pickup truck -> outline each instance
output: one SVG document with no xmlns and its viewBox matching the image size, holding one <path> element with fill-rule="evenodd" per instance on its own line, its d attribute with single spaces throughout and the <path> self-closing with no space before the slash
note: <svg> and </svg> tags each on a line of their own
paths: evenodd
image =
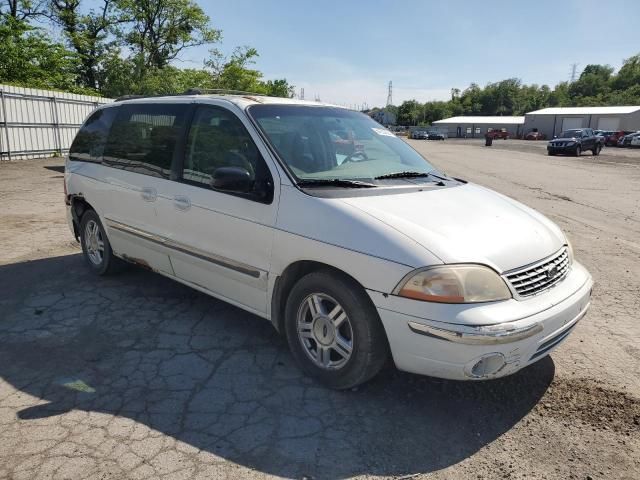
<svg viewBox="0 0 640 480">
<path fill-rule="evenodd" d="M 495 140 L 496 139 L 505 139 L 503 140 L 509 139 L 510 135 L 510 134 L 505 128 L 498 130 L 491 129 L 487 132 L 486 137 L 489 137 Z"/>
<path fill-rule="evenodd" d="M 583 151 L 590 150 L 594 156 L 599 155 L 604 145 L 604 138 L 596 135 L 592 128 L 581 128 L 564 131 L 552 140 L 548 142 L 547 149 L 548 155 L 552 156 L 558 154 L 570 154 L 576 156 L 580 156 Z"/>
</svg>

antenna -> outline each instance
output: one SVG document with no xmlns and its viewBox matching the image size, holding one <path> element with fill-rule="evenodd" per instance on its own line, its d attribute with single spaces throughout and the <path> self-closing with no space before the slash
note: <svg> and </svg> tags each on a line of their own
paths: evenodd
<svg viewBox="0 0 640 480">
<path fill-rule="evenodd" d="M 388 88 L 388 93 L 386 105 L 389 106 L 393 104 L 392 95 L 392 81 L 389 81 Z"/>
<path fill-rule="evenodd" d="M 577 68 L 579 64 L 577 63 L 573 63 L 571 66 L 571 74 L 570 81 L 571 83 L 575 82 L 576 78 L 576 76 Z"/>
</svg>

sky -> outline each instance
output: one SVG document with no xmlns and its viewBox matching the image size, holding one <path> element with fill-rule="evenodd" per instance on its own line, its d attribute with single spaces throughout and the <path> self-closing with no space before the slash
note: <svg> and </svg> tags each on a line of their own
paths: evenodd
<svg viewBox="0 0 640 480">
<path fill-rule="evenodd" d="M 447 100 L 453 87 L 463 89 L 471 83 L 482 85 L 512 77 L 520 78 L 523 82 L 553 85 L 570 78 L 572 64 L 577 63 L 578 74 L 589 63 L 609 64 L 618 70 L 624 58 L 640 53 L 640 2 L 636 0 L 580 1 L 543 0 L 521 1 L 451 1 L 405 0 L 401 2 L 373 0 L 196 0 L 210 17 L 213 26 L 222 30 L 222 44 L 215 46 L 228 54 L 237 46 L 247 45 L 256 48 L 260 54 L 256 66 L 267 79 L 285 78 L 296 87 L 297 94 L 304 87 L 305 98 L 349 105 L 385 106 L 389 81 L 393 81 L 393 103 L 397 105 L 406 100 Z M 200 46 L 183 53 L 177 66 L 200 67 L 211 46 Z"/>
</svg>

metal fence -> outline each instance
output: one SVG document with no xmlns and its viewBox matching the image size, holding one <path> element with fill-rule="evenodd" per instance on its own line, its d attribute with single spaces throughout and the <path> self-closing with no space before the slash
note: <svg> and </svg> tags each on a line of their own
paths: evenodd
<svg viewBox="0 0 640 480">
<path fill-rule="evenodd" d="M 88 115 L 99 105 L 112 102 L 113 99 L 45 90 L 26 88 L 0 84 L 0 161 L 33 158 L 66 153 L 76 133 Z"/>
</svg>

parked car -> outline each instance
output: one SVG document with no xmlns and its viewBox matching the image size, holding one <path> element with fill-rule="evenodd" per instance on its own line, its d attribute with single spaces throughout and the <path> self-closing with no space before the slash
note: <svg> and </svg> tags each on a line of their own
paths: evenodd
<svg viewBox="0 0 640 480">
<path fill-rule="evenodd" d="M 414 139 L 428 139 L 428 135 L 427 131 L 421 130 L 414 130 L 411 135 L 411 138 Z"/>
<path fill-rule="evenodd" d="M 505 128 L 498 130 L 489 130 L 484 138 L 488 137 L 494 139 L 503 139 L 505 140 L 510 138 L 510 134 Z"/>
<path fill-rule="evenodd" d="M 637 148 L 640 147 L 640 132 L 635 132 L 624 137 L 624 142 L 623 142 L 625 147 Z"/>
<path fill-rule="evenodd" d="M 626 131 L 617 131 L 615 132 L 614 132 L 606 138 L 605 142 L 607 146 L 618 146 L 618 142 L 625 136 L 634 132 Z"/>
<path fill-rule="evenodd" d="M 525 136 L 525 140 L 546 140 L 546 135 L 543 133 L 535 130 L 530 132 Z"/>
<path fill-rule="evenodd" d="M 550 141 L 547 146 L 548 155 L 565 154 L 580 156 L 583 151 L 591 150 L 592 154 L 595 156 L 599 154 L 603 146 L 603 138 L 596 136 L 593 130 L 589 128 L 582 128 L 580 129 L 573 129 L 562 132 L 559 136 Z"/>
<path fill-rule="evenodd" d="M 110 274 L 129 261 L 269 320 L 285 336 L 293 356 L 307 374 L 333 389 L 351 388 L 375 376 L 390 356 L 400 370 L 458 380 L 490 379 L 511 374 L 550 354 L 570 333 L 589 308 L 593 280 L 585 268 L 576 261 L 568 239 L 550 219 L 508 197 L 440 172 L 406 143 L 362 113 L 320 103 L 270 97 L 201 94 L 116 101 L 93 111 L 72 143 L 65 167 L 65 198 L 70 229 L 80 242 L 87 269 L 98 275 Z M 345 155 L 336 152 L 329 133 L 338 123 L 365 149 Z"/>
<path fill-rule="evenodd" d="M 640 132 L 635 132 L 627 135 L 626 135 L 619 140 L 618 146 L 621 147 L 629 147 L 634 146 L 633 141 L 639 134 L 640 136 Z"/>
<path fill-rule="evenodd" d="M 444 141 L 445 140 L 445 136 L 443 133 L 436 131 L 429 131 L 428 134 L 428 140 L 440 140 Z"/>
</svg>

